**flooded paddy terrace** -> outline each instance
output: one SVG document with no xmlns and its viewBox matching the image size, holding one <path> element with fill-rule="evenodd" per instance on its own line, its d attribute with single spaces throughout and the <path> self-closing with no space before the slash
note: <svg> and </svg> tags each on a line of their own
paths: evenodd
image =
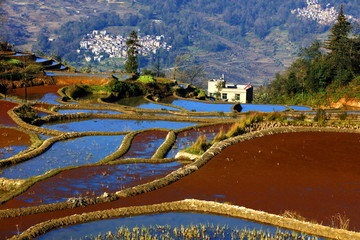
<svg viewBox="0 0 360 240">
<path fill-rule="evenodd" d="M 293 210 L 308 218 L 330 225 L 330 217 L 338 213 L 345 213 L 350 219 L 351 229 L 360 230 L 360 211 L 356 203 L 360 201 L 357 162 L 360 153 L 357 147 L 360 141 L 359 134 L 341 133 L 290 133 L 263 137 L 232 145 L 226 149 L 197 171 L 165 187 L 153 191 L 107 203 L 91 205 L 86 207 L 62 210 L 0 220 L 0 238 L 8 237 L 35 224 L 49 219 L 109 208 L 142 205 L 174 201 L 189 198 L 227 202 L 240 206 L 244 206 L 281 215 L 286 210 Z M 56 143 L 44 153 L 23 163 L 4 169 L 0 177 L 15 178 L 27 178 L 44 173 L 49 170 L 72 166 L 78 166 L 36 183 L 23 193 L 1 205 L 0 209 L 21 208 L 65 201 L 72 198 L 89 198 L 107 193 L 112 193 L 152 181 L 163 177 L 185 165 L 176 162 L 156 164 L 148 162 L 118 164 L 124 159 L 150 159 L 164 141 L 169 132 L 152 130 L 136 134 L 128 150 L 119 160 L 108 165 L 92 166 L 80 166 L 98 162 L 118 149 L 125 135 L 83 137 Z M 48 123 L 41 127 L 69 132 L 101 131 L 106 132 L 135 131 L 158 128 L 173 130 L 198 125 L 194 123 L 153 120 L 89 119 L 80 121 L 76 120 Z M 171 158 L 189 142 L 194 142 L 199 135 L 206 135 L 209 142 L 223 128 L 227 131 L 232 124 L 223 124 L 180 131 L 177 135 L 177 141 L 165 157 Z"/>
<path fill-rule="evenodd" d="M 29 147 L 30 147 L 31 143 L 32 143 L 29 135 L 23 131 L 18 130 L 14 128 L 10 128 L 0 127 L 0 160 L 8 158 L 15 155 L 20 152 L 23 151 Z"/>
<path fill-rule="evenodd" d="M 145 233 L 153 236 L 157 234 L 159 238 L 169 236 L 175 239 L 186 232 L 200 233 L 200 239 L 206 239 L 206 236 L 218 239 L 227 239 L 231 236 L 236 237 L 245 236 L 255 229 L 259 232 L 263 233 L 267 236 L 275 236 L 277 231 L 285 234 L 286 230 L 281 229 L 271 226 L 248 221 L 240 219 L 221 216 L 195 213 L 162 213 L 164 214 L 147 215 L 143 215 L 127 218 L 120 218 L 71 226 L 55 230 L 39 237 L 38 239 L 50 239 L 69 238 L 78 239 L 86 237 L 91 239 L 96 238 L 99 234 L 102 235 L 108 234 L 109 230 L 114 236 L 120 231 L 125 232 L 127 227 L 130 233 L 138 233 L 140 235 Z M 249 229 L 245 233 L 243 229 Z"/>
</svg>

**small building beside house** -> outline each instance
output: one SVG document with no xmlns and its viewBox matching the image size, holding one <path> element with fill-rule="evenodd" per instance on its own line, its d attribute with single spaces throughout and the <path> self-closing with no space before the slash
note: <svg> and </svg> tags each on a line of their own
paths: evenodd
<svg viewBox="0 0 360 240">
<path fill-rule="evenodd" d="M 245 103 L 251 103 L 253 99 L 253 87 L 250 83 L 246 85 L 239 85 L 230 83 L 226 83 L 226 82 L 223 75 L 220 79 L 213 79 L 208 81 L 208 95 L 211 97 L 222 99 L 224 101 L 236 102 Z"/>
</svg>

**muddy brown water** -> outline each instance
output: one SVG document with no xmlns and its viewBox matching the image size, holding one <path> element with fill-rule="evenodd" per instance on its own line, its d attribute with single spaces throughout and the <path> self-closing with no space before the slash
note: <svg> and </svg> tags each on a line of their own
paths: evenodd
<svg viewBox="0 0 360 240">
<path fill-rule="evenodd" d="M 13 102 L 6 101 L 0 100 L 0 124 L 6 125 L 9 126 L 17 126 L 17 125 L 7 113 L 9 110 L 17 106 L 18 106 L 18 104 Z"/>
<path fill-rule="evenodd" d="M 28 99 L 40 99 L 45 95 L 49 93 L 53 93 L 59 96 L 60 98 L 60 95 L 56 92 L 60 89 L 65 86 L 57 85 L 40 85 L 42 86 L 37 86 L 27 87 L 27 91 Z M 25 96 L 25 89 L 23 88 L 16 88 L 11 94 L 11 95 L 16 96 L 23 99 Z"/>
<path fill-rule="evenodd" d="M 30 136 L 27 134 L 21 131 L 11 128 L 0 128 L 0 148 L 2 148 L 14 146 L 30 146 L 31 144 Z"/>
<path fill-rule="evenodd" d="M 83 208 L 79 208 L 8 219 L 0 219 L 0 229 L 1 237 L 11 236 L 17 229 L 24 230 L 35 224 L 49 219 L 98 210 L 118 207 L 150 204 L 192 198 L 225 202 L 278 214 L 288 210 L 293 210 L 308 218 L 326 224 L 330 224 L 330 217 L 337 213 L 345 213 L 350 219 L 350 228 L 360 230 L 360 183 L 360 166 L 358 162 L 360 158 L 360 134 L 342 133 L 290 133 L 263 137 L 232 145 L 196 172 L 162 189 L 109 203 L 100 204 Z M 6 204 L 17 204 L 11 201 Z"/>
<path fill-rule="evenodd" d="M 29 135 L 21 131 L 11 128 L 0 128 L 0 160 L 6 158 L 10 157 L 29 147 L 31 144 L 31 140 Z"/>
</svg>

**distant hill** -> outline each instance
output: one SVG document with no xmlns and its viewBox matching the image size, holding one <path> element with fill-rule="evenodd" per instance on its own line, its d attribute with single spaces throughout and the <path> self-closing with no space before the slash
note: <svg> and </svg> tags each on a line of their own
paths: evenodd
<svg viewBox="0 0 360 240">
<path fill-rule="evenodd" d="M 43 1 L 37 0 L 27 1 L 19 0 L 7 1 L 2 7 L 8 15 L 5 25 L 2 29 L 2 34 L 6 36 L 6 40 L 15 43 L 18 48 L 35 51 L 40 50 L 50 54 L 54 52 L 78 68 L 86 66 L 85 57 L 77 52 L 80 47 L 80 42 L 84 35 L 94 30 L 101 30 L 106 29 L 118 34 L 127 34 L 132 30 L 140 30 L 141 34 L 158 35 L 164 35 L 169 45 L 173 46 L 170 52 L 162 51 L 159 56 L 164 67 L 169 68 L 173 65 L 177 54 L 189 52 L 194 56 L 197 63 L 203 64 L 210 78 L 217 77 L 224 73 L 228 80 L 237 83 L 244 83 L 251 82 L 256 85 L 261 85 L 274 78 L 274 74 L 285 69 L 296 59 L 299 48 L 307 46 L 315 39 L 325 39 L 331 26 L 308 16 L 311 11 L 300 14 L 301 10 L 305 9 L 309 6 L 305 0 L 294 0 L 290 1 L 276 0 L 272 1 L 254 0 L 215 0 L 211 1 L 191 0 L 140 0 L 134 1 L 128 0 L 118 1 L 84 0 Z M 342 3 L 346 13 L 356 18 L 360 18 L 360 5 L 358 0 L 345 0 L 339 1 L 330 0 L 326 1 L 308 1 L 318 5 L 317 7 L 325 11 L 333 7 L 334 11 L 338 11 Z M 108 60 L 101 64 L 91 63 L 94 69 L 110 70 L 121 67 L 123 60 L 112 61 Z M 156 56 L 140 57 L 140 67 L 150 67 Z"/>
</svg>

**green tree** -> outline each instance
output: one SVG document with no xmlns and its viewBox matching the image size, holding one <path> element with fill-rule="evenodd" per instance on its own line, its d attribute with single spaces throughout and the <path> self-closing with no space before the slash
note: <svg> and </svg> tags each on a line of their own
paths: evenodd
<svg viewBox="0 0 360 240">
<path fill-rule="evenodd" d="M 301 48 L 299 54 L 298 54 L 300 58 L 304 59 L 305 61 L 310 63 L 311 61 L 319 59 L 323 54 L 322 50 L 321 52 L 322 43 L 319 41 L 314 41 L 309 47 L 305 48 Z"/>
<path fill-rule="evenodd" d="M 351 51 L 352 40 L 349 38 L 352 28 L 351 23 L 348 21 L 343 12 L 343 6 L 341 6 L 339 14 L 335 23 L 331 29 L 330 34 L 327 41 L 325 41 L 325 48 L 331 51 L 328 55 L 328 59 L 336 70 L 337 74 L 341 74 L 345 73 L 349 78 L 345 78 L 342 76 L 336 76 L 337 82 L 339 86 L 346 84 L 353 78 L 352 70 L 351 57 L 353 55 Z"/>
<path fill-rule="evenodd" d="M 138 48 L 141 48 L 141 45 L 137 43 L 139 42 L 137 35 L 135 31 L 132 31 L 128 40 L 126 41 L 128 58 L 125 64 L 125 71 L 128 73 L 133 73 L 138 74 L 138 52 L 139 54 Z"/>
<path fill-rule="evenodd" d="M 351 23 L 349 22 L 344 14 L 343 10 L 343 6 L 341 6 L 337 19 L 330 31 L 330 34 L 327 41 L 325 41 L 325 48 L 330 50 L 334 53 L 337 54 L 338 52 L 342 52 L 347 44 L 348 36 L 350 33 L 352 29 Z"/>
</svg>

